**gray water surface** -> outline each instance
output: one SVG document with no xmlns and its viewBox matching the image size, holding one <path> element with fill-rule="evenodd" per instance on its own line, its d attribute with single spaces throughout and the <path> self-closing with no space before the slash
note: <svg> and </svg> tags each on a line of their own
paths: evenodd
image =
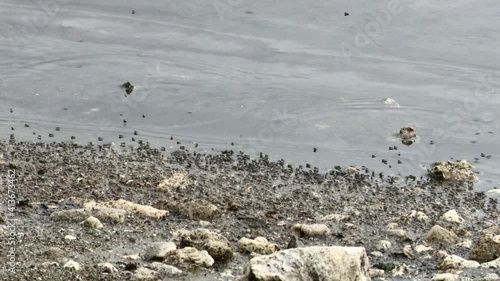
<svg viewBox="0 0 500 281">
<path fill-rule="evenodd" d="M 295 164 L 310 163 L 323 169 L 339 165 L 361 165 L 395 174 L 424 174 L 427 167 L 437 160 L 466 159 L 473 163 L 479 173 L 478 191 L 500 187 L 500 59 L 500 14 L 496 0 L 342 1 L 254 1 L 242 0 L 188 1 L 60 0 L 56 1 L 0 0 L 0 129 L 6 138 L 14 126 L 17 139 L 35 140 L 38 133 L 46 140 L 69 140 L 72 134 L 81 142 L 94 141 L 100 136 L 107 142 L 131 141 L 135 129 L 140 134 L 136 138 L 150 141 L 154 146 L 177 148 L 176 140 L 190 148 L 197 142 L 203 150 L 232 148 L 252 153 L 263 151 L 275 159 L 283 158 Z M 409 124 L 415 127 L 419 136 L 416 144 L 406 147 L 394 136 L 401 127 Z M 130 96 L 119 86 L 128 80 L 137 87 Z M 391 104 L 383 103 L 388 96 L 396 102 Z M 396 144 L 398 150 L 387 150 Z"/>
</svg>

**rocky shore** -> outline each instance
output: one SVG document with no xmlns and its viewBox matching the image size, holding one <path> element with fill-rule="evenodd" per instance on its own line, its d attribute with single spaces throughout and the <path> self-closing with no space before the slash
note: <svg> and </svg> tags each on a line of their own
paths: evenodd
<svg viewBox="0 0 500 281">
<path fill-rule="evenodd" d="M 378 173 L 366 167 L 334 167 L 326 173 L 320 173 L 318 169 L 291 166 L 284 160 L 271 161 L 265 154 L 255 159 L 238 151 L 228 150 L 210 154 L 198 151 L 180 150 L 167 154 L 146 144 L 136 147 L 118 147 L 111 145 L 60 143 L 4 142 L 0 143 L 0 171 L 2 175 L 2 211 L 0 219 L 0 234 L 6 242 L 1 244 L 1 280 L 500 280 L 500 232 L 498 202 L 472 190 L 472 183 L 461 181 L 439 181 L 434 178 L 395 177 Z"/>
</svg>

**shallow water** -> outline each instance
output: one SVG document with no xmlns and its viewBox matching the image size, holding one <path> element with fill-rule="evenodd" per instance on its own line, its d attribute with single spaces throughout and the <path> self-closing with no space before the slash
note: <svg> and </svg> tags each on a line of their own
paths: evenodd
<svg viewBox="0 0 500 281">
<path fill-rule="evenodd" d="M 500 81 L 500 36 L 500 13 L 495 11 L 496 2 L 492 0 L 416 1 L 289 1 L 266 3 L 245 0 L 185 1 L 98 1 L 94 0 L 26 1 L 0 1 L 0 129 L 5 137 L 14 132 L 18 139 L 36 140 L 38 133 L 45 140 L 69 140 L 72 134 L 81 142 L 96 141 L 101 136 L 105 142 L 130 142 L 131 138 L 147 140 L 157 147 L 179 148 L 177 141 L 189 148 L 198 143 L 203 150 L 231 148 L 251 152 L 263 151 L 275 159 L 283 158 L 295 164 L 310 163 L 323 169 L 339 165 L 360 165 L 394 174 L 424 174 L 427 167 L 437 160 L 466 159 L 473 162 L 479 174 L 478 191 L 500 186 Z M 414 125 L 419 136 L 417 143 L 406 147 L 394 135 L 406 124 Z M 128 96 L 119 86 L 128 80 L 137 88 Z M 396 104 L 383 104 L 386 97 L 394 99 Z"/>
</svg>

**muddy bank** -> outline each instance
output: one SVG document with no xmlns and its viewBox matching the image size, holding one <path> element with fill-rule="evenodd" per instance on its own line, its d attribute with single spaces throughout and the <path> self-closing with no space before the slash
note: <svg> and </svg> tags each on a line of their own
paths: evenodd
<svg viewBox="0 0 500 281">
<path fill-rule="evenodd" d="M 366 248 L 374 280 L 381 276 L 389 280 L 429 280 L 434 274 L 447 271 L 436 266 L 445 256 L 441 250 L 467 259 L 482 230 L 498 225 L 497 202 L 481 193 L 474 192 L 470 183 L 442 184 L 427 178 L 385 176 L 364 166 L 353 169 L 335 167 L 326 173 L 321 173 L 316 169 L 289 165 L 285 160 L 272 161 L 264 154 L 254 159 L 237 151 L 228 150 L 211 154 L 182 150 L 167 154 L 144 143 L 137 148 L 108 145 L 80 145 L 69 143 L 44 143 L 0 142 L 3 196 L 6 192 L 6 176 L 9 170 L 15 170 L 15 208 L 2 211 L 2 230 L 7 236 L 9 219 L 15 218 L 16 243 L 15 256 L 17 273 L 13 275 L 4 268 L 0 275 L 5 280 L 30 280 L 39 277 L 45 280 L 126 280 L 149 269 L 180 280 L 235 280 L 243 274 L 251 256 L 245 251 L 240 252 L 241 238 L 263 237 L 272 244 L 271 249 L 286 249 L 290 246 L 353 246 Z M 168 274 L 153 265 L 150 249 L 157 242 L 173 242 L 173 247 L 206 250 L 199 240 L 180 234 L 202 228 L 221 235 L 227 240 L 228 252 L 209 266 L 195 267 L 179 265 L 172 256 L 158 259 L 163 264 L 177 265 L 182 273 L 171 269 Z M 494 268 L 465 269 L 461 276 L 478 278 L 495 270 Z M 428 233 L 437 225 L 450 232 L 453 239 L 436 238 Z M 313 224 L 323 225 L 317 235 L 309 235 Z M 2 260 L 6 259 L 8 245 L 2 243 Z M 96 217 L 101 226 L 93 218 L 82 223 L 88 217 Z M 451 219 L 456 212 L 460 219 Z M 107 209 L 120 210 L 108 213 Z M 81 268 L 76 270 L 73 261 Z"/>
</svg>

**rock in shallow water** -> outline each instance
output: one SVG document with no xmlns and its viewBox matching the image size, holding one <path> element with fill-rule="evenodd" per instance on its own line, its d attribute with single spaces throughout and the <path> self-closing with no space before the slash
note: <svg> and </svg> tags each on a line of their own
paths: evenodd
<svg viewBox="0 0 500 281">
<path fill-rule="evenodd" d="M 369 271 L 369 262 L 364 248 L 360 247 L 314 247 L 298 248 L 280 251 L 271 255 L 255 257 L 251 259 L 249 264 L 245 271 L 245 280 L 272 281 L 298 280 L 307 281 L 319 280 L 342 281 L 361 281 L 370 280 Z"/>
<path fill-rule="evenodd" d="M 469 182 L 473 182 L 477 179 L 472 169 L 472 165 L 465 160 L 458 160 L 454 162 L 452 161 L 444 161 L 436 162 L 430 172 L 430 176 L 437 180 L 452 181 Z"/>
</svg>

